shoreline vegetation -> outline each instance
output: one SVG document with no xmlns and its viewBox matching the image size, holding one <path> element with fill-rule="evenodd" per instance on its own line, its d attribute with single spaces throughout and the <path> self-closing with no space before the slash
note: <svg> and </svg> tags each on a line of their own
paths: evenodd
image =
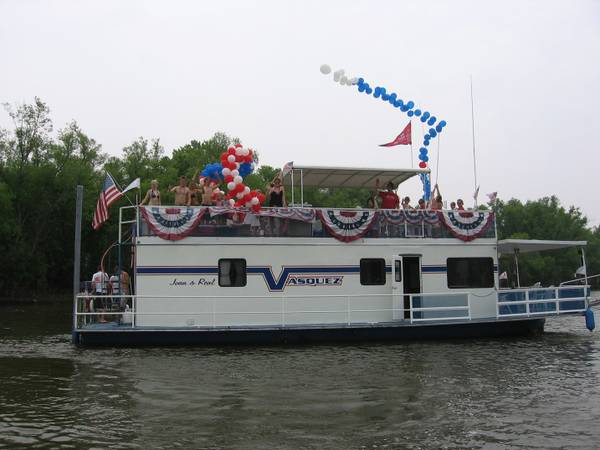
<svg viewBox="0 0 600 450">
<path fill-rule="evenodd" d="M 193 139 L 187 144 L 174 149 L 168 157 L 159 140 L 140 137 L 124 148 L 119 157 L 103 154 L 101 144 L 86 134 L 74 120 L 55 131 L 48 105 L 36 97 L 31 104 L 2 104 L 12 123 L 11 129 L 0 129 L 0 260 L 0 304 L 64 301 L 59 299 L 71 300 L 75 195 L 75 185 L 84 185 L 84 202 L 82 236 L 82 280 L 89 279 L 96 270 L 101 255 L 114 241 L 117 234 L 118 207 L 130 204 L 127 198 L 120 199 L 111 209 L 111 218 L 97 233 L 91 229 L 91 220 L 106 170 L 123 186 L 138 177 L 142 179 L 141 196 L 148 190 L 152 179 L 157 179 L 164 204 L 174 201 L 168 187 L 175 185 L 180 175 L 194 179 L 205 165 L 219 160 L 220 153 L 237 140 L 219 132 L 206 140 Z M 588 240 L 587 255 L 588 275 L 600 273 L 600 226 L 592 227 L 579 209 L 573 206 L 565 208 L 554 195 L 523 203 L 519 199 L 497 200 L 482 207 L 492 209 L 496 213 L 499 238 L 578 240 Z M 539 281 L 545 286 L 574 278 L 574 273 L 580 266 L 580 256 L 574 248 L 560 251 L 521 255 L 519 263 L 522 285 L 527 286 Z M 353 207 L 366 204 L 371 192 L 367 189 L 306 189 L 305 201 L 316 206 Z M 263 164 L 244 181 L 252 189 L 264 190 L 279 170 Z M 515 270 L 512 256 L 500 260 L 500 272 L 506 271 L 511 280 Z"/>
</svg>

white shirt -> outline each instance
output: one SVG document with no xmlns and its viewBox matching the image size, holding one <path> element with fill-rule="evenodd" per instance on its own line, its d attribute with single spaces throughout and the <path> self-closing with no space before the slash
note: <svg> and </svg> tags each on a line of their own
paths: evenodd
<svg viewBox="0 0 600 450">
<path fill-rule="evenodd" d="M 103 272 L 99 271 L 94 274 L 92 278 L 93 287 L 96 294 L 107 294 L 108 290 L 108 286 L 109 278 L 107 274 Z"/>
</svg>

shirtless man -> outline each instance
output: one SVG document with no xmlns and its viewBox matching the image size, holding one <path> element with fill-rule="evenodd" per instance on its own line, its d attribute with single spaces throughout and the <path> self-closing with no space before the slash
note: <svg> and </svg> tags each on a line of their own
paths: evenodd
<svg viewBox="0 0 600 450">
<path fill-rule="evenodd" d="M 186 177 L 182 175 L 179 180 L 179 185 L 174 187 L 169 190 L 175 193 L 175 200 L 174 204 L 178 206 L 189 206 L 191 201 L 190 194 L 190 190 L 187 186 Z"/>
</svg>

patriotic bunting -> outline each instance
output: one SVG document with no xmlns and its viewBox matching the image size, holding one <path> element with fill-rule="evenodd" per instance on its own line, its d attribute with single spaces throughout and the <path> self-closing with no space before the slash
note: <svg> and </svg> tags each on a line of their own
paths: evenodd
<svg viewBox="0 0 600 450">
<path fill-rule="evenodd" d="M 493 223 L 493 213 L 486 212 L 454 211 L 441 211 L 440 216 L 444 224 L 456 238 L 465 241 L 471 241 L 483 235 Z"/>
<path fill-rule="evenodd" d="M 197 227 L 206 211 L 206 208 L 178 207 L 170 207 L 144 206 L 141 209 L 143 217 L 153 233 L 163 239 L 170 240 L 180 240 L 187 236 Z"/>
<path fill-rule="evenodd" d="M 378 214 L 376 211 L 369 210 L 359 211 L 343 211 L 327 209 L 318 209 L 317 213 L 323 225 L 332 236 L 341 241 L 346 242 L 350 242 L 358 239 L 365 235 L 376 221 Z"/>
<path fill-rule="evenodd" d="M 392 224 L 396 225 L 400 225 L 404 224 L 406 220 L 404 214 L 404 210 L 383 210 L 381 211 L 383 218 L 383 220 Z"/>
</svg>

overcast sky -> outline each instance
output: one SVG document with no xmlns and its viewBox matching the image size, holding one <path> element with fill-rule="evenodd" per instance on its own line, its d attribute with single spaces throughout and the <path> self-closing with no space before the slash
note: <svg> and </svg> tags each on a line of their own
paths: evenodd
<svg viewBox="0 0 600 450">
<path fill-rule="evenodd" d="M 323 62 L 395 92 L 449 122 L 441 137 L 439 167 L 435 165 L 437 143 L 431 148 L 433 179 L 439 168 L 439 182 L 446 201 L 461 196 L 472 204 L 473 178 L 469 76 L 473 77 L 478 178 L 482 194 L 497 190 L 501 198 L 533 199 L 555 193 L 566 206 L 574 204 L 581 208 L 593 224 L 600 224 L 600 147 L 596 136 L 600 95 L 600 1 L 407 2 L 345 1 L 51 1 L 1 0 L 0 5 L 0 102 L 30 102 L 37 95 L 49 104 L 56 129 L 73 119 L 111 155 L 138 137 L 159 137 L 167 152 L 194 139 L 207 139 L 220 130 L 259 150 L 262 163 L 279 167 L 291 159 L 298 164 L 404 168 L 411 164 L 409 147 L 380 148 L 376 145 L 392 140 L 408 122 L 407 116 L 386 103 L 335 83 L 318 71 Z M 417 196 L 416 182 L 399 190 Z M 414 141 L 422 137 L 420 122 L 414 122 Z M 1 113 L 0 126 L 10 126 L 6 113 Z"/>
</svg>

